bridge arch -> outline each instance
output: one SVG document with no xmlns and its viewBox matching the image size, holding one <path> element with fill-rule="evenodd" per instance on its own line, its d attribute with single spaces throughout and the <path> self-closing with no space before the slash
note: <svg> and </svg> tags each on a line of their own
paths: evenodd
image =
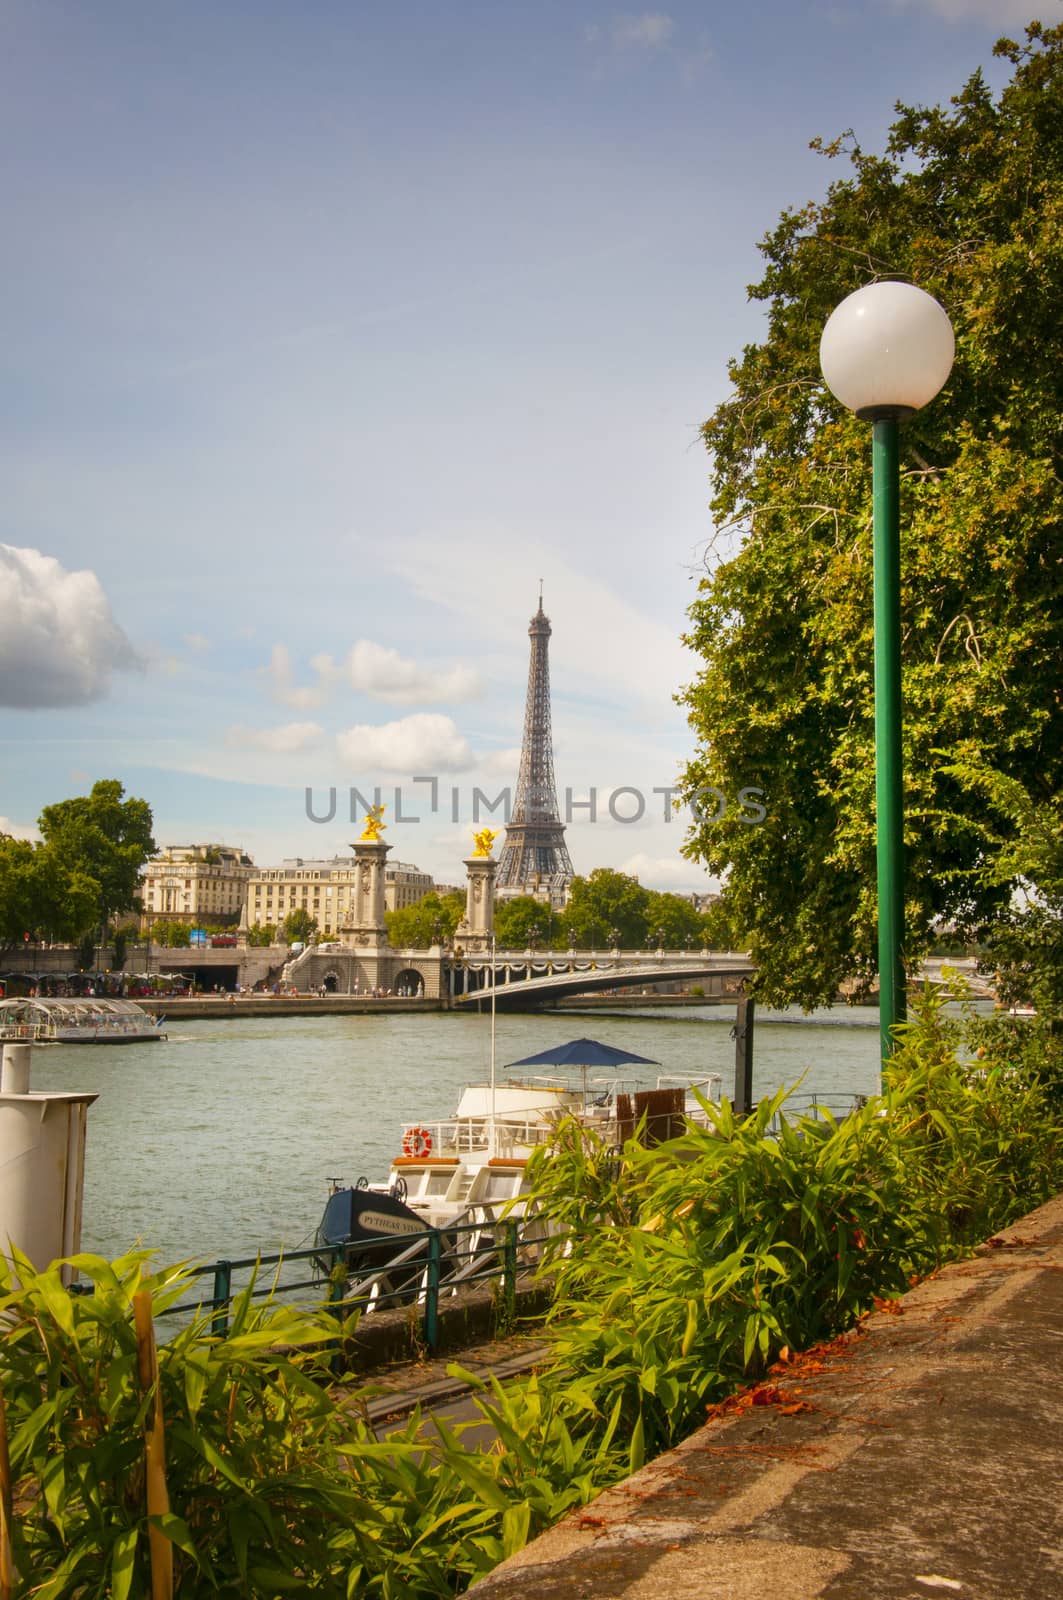
<svg viewBox="0 0 1063 1600">
<path fill-rule="evenodd" d="M 415 967 L 407 965 L 400 970 L 395 976 L 392 983 L 392 993 L 396 996 L 416 997 L 427 992 L 426 980 L 423 974 Z"/>
</svg>

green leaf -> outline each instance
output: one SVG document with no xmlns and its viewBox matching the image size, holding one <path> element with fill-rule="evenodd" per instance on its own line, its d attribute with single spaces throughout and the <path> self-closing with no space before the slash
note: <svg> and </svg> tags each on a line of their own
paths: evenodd
<svg viewBox="0 0 1063 1600">
<path fill-rule="evenodd" d="M 504 1558 L 508 1558 L 524 1547 L 528 1541 L 531 1522 L 531 1506 L 525 1501 L 509 1507 L 503 1515 L 502 1524 L 502 1545 Z"/>
<path fill-rule="evenodd" d="M 633 1473 L 641 1468 L 645 1460 L 645 1440 L 643 1418 L 641 1410 L 632 1431 L 628 1455 L 628 1470 Z"/>
<path fill-rule="evenodd" d="M 130 1593 L 136 1565 L 136 1553 L 138 1541 L 138 1531 L 135 1526 L 119 1532 L 113 1541 L 110 1570 L 111 1574 L 111 1591 L 112 1600 L 126 1600 Z"/>
</svg>

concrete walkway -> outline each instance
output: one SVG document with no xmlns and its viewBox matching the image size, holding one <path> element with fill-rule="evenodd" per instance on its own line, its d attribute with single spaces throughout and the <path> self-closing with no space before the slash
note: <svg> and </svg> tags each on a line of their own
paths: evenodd
<svg viewBox="0 0 1063 1600">
<path fill-rule="evenodd" d="M 543 1536 L 474 1587 L 478 1600 L 629 1597 L 633 1600 L 902 1600 L 953 1595 L 965 1600 L 1060 1600 L 1063 1586 L 1063 1195 L 982 1247 L 973 1259 L 951 1266 L 826 1349 L 797 1360 L 712 1420 L 684 1443 Z"/>
</svg>

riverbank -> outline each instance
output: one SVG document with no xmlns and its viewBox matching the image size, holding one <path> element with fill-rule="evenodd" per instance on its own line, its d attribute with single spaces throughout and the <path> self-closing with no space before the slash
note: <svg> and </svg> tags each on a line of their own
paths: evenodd
<svg viewBox="0 0 1063 1600">
<path fill-rule="evenodd" d="M 137 1003 L 152 1015 L 178 1019 L 235 1017 L 332 1016 L 367 1014 L 436 1014 L 449 1009 L 443 1000 L 421 997 L 284 994 L 257 994 L 217 994 L 139 999 Z M 719 999 L 690 995 L 659 995 L 648 991 L 644 993 L 580 997 L 556 1001 L 552 1006 L 539 1008 L 543 1011 L 636 1010 L 651 1004 L 655 1007 L 679 1008 L 734 1004 L 734 996 Z"/>
<path fill-rule="evenodd" d="M 446 1009 L 441 1000 L 427 998 L 326 995 L 256 994 L 252 995 L 219 994 L 188 997 L 181 996 L 139 999 L 137 1003 L 150 1014 L 176 1020 L 232 1017 L 251 1018 L 294 1016 L 338 1016 L 358 1014 L 434 1014 Z"/>
<path fill-rule="evenodd" d="M 662 1594 L 706 1600 L 749 1600 L 770 1592 L 776 1600 L 880 1600 L 948 1593 L 974 1600 L 1040 1600 L 1063 1591 L 1063 1551 L 1059 1539 L 1059 1484 L 1063 1468 L 1063 1414 L 1058 1385 L 1059 1330 L 1063 1317 L 1063 1195 L 979 1247 L 973 1258 L 949 1266 L 827 1347 L 782 1368 L 774 1381 L 719 1407 L 712 1421 L 680 1445 L 545 1533 L 474 1586 L 473 1593 L 493 1600 L 594 1594 L 597 1600 L 654 1600 Z"/>
</svg>

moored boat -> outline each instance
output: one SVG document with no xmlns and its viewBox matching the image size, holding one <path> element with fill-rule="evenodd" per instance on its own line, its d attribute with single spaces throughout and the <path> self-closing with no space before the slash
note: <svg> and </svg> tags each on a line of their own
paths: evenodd
<svg viewBox="0 0 1063 1600">
<path fill-rule="evenodd" d="M 0 1001 L 0 1043 L 62 1044 L 71 1043 L 120 1044 L 154 1041 L 167 1038 L 161 1030 L 162 1017 L 154 1018 L 133 1001 L 108 998 L 79 998 L 47 999 L 29 997 Z"/>
<path fill-rule="evenodd" d="M 353 1189 L 334 1188 L 318 1231 L 319 1242 L 326 1226 L 334 1246 L 344 1237 L 336 1228 L 349 1205 L 353 1237 L 357 1237 L 375 1199 L 391 1199 L 425 1228 L 475 1230 L 477 1241 L 492 1236 L 506 1219 L 522 1221 L 522 1237 L 532 1247 L 536 1229 L 527 1216 L 532 1203 L 527 1168 L 533 1152 L 551 1143 L 564 1119 L 571 1118 L 609 1144 L 620 1145 L 642 1125 L 647 1142 L 658 1142 L 681 1133 L 685 1119 L 706 1120 L 699 1098 L 719 1100 L 722 1079 L 714 1073 L 696 1081 L 639 1074 L 632 1069 L 658 1067 L 659 1062 L 583 1038 L 508 1065 L 505 1080 L 469 1085 L 462 1090 L 455 1113 L 445 1120 L 427 1116 L 404 1124 L 386 1181 L 371 1184 L 363 1178 Z"/>
</svg>

